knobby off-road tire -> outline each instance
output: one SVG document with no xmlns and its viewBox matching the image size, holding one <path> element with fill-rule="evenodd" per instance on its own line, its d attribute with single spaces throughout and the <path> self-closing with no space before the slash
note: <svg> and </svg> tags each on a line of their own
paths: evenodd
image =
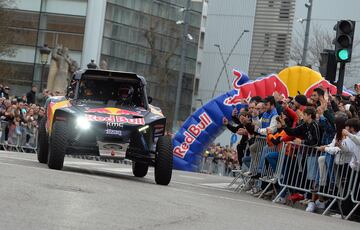
<svg viewBox="0 0 360 230">
<path fill-rule="evenodd" d="M 46 164 L 48 160 L 48 155 L 49 147 L 48 136 L 46 132 L 46 128 L 45 127 L 47 119 L 48 118 L 44 117 L 40 120 L 38 134 L 38 142 L 37 157 L 39 162 L 42 163 Z"/>
<path fill-rule="evenodd" d="M 61 170 L 63 168 L 64 158 L 66 153 L 66 149 L 68 144 L 67 138 L 68 130 L 68 124 L 64 121 L 57 121 L 53 124 L 52 133 L 50 139 L 49 153 L 48 158 L 48 167 L 51 169 Z"/>
<path fill-rule="evenodd" d="M 147 164 L 136 162 L 132 162 L 132 171 L 134 176 L 137 177 L 144 177 L 146 176 L 148 171 L 149 165 Z"/>
<path fill-rule="evenodd" d="M 163 185 L 167 185 L 170 183 L 172 175 L 173 161 L 173 150 L 171 138 L 166 136 L 164 136 L 159 138 L 157 144 L 157 148 L 156 146 L 157 151 L 155 163 L 155 180 L 157 184 Z"/>
</svg>

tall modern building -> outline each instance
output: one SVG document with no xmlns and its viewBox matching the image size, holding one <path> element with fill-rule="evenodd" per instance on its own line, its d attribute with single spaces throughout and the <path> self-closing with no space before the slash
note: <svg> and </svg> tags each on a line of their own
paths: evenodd
<svg viewBox="0 0 360 230">
<path fill-rule="evenodd" d="M 266 74 L 277 73 L 282 69 L 288 66 L 290 54 L 294 13 L 296 0 L 257 0 L 253 31 L 249 71 L 249 76 L 253 79 L 255 79 Z"/>
<path fill-rule="evenodd" d="M 17 49 L 15 57 L 0 57 L 0 65 L 14 67 L 11 76 L 0 76 L 8 84 L 15 85 L 13 93 L 19 95 L 29 90 L 32 84 L 40 85 L 42 75 L 39 50 L 45 43 L 52 49 L 58 44 L 68 47 L 71 57 L 79 63 L 83 69 L 93 58 L 98 64 L 103 60 L 107 63 L 108 69 L 135 72 L 147 78 L 149 95 L 153 97 L 153 104 L 161 107 L 168 118 L 169 124 L 171 124 L 174 110 L 177 82 L 179 74 L 182 37 L 184 14 L 189 14 L 189 36 L 185 37 L 186 45 L 185 65 L 181 95 L 179 120 L 185 120 L 191 111 L 192 98 L 202 9 L 202 1 L 192 0 L 189 9 L 184 9 L 188 0 L 47 0 L 15 0 L 15 6 L 9 9 L 15 17 L 12 27 L 16 38 L 12 45 Z M 47 76 L 48 70 L 47 64 L 43 77 Z"/>
<path fill-rule="evenodd" d="M 177 85 L 179 75 L 183 24 L 180 22 L 184 20 L 185 8 L 187 0 L 108 0 L 107 2 L 103 40 L 102 46 L 101 59 L 106 61 L 110 69 L 119 69 L 138 73 L 147 77 L 149 95 L 153 97 L 153 103 L 161 107 L 167 116 L 169 125 L 170 125 L 173 117 Z M 189 115 L 191 111 L 192 98 L 200 27 L 202 6 L 202 1 L 192 1 L 190 9 L 187 12 L 189 16 L 189 32 L 191 40 L 187 40 L 185 60 L 185 67 L 181 92 L 179 120 L 184 121 Z"/>
</svg>

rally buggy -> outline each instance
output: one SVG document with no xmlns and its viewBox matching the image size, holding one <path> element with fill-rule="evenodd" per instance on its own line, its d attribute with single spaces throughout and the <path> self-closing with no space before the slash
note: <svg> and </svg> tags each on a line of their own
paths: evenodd
<svg viewBox="0 0 360 230">
<path fill-rule="evenodd" d="M 63 168 L 65 154 L 74 155 L 93 155 L 107 158 L 122 159 L 126 158 L 132 160 L 132 167 L 133 173 L 137 178 L 146 176 L 149 166 L 155 166 L 155 180 L 157 184 L 166 185 L 171 181 L 173 160 L 171 138 L 165 135 L 165 129 L 166 119 L 159 108 L 150 105 L 152 99 L 146 95 L 146 82 L 144 78 L 133 73 L 89 69 L 77 71 L 73 76 L 65 97 L 50 97 L 46 103 L 46 116 L 41 120 L 39 130 L 39 138 L 38 161 L 42 163 L 47 163 L 49 168 L 59 170 Z"/>
</svg>

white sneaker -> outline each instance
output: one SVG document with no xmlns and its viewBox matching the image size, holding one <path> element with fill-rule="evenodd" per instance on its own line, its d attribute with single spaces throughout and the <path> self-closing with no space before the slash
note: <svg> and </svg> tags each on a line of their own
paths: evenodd
<svg viewBox="0 0 360 230">
<path fill-rule="evenodd" d="M 243 186 L 242 190 L 244 191 L 248 191 L 252 189 L 254 187 L 250 184 L 245 185 L 247 186 Z"/>
<path fill-rule="evenodd" d="M 243 175 L 247 177 L 249 177 L 253 175 L 251 171 L 248 171 L 243 174 Z"/>
<path fill-rule="evenodd" d="M 316 206 L 315 202 L 310 202 L 307 207 L 306 210 L 306 212 L 313 212 L 311 213 L 315 212 Z"/>
<path fill-rule="evenodd" d="M 319 201 L 321 200 L 316 200 L 315 202 L 316 208 L 323 209 L 325 209 L 325 206 L 326 202 L 325 201 L 323 202 Z"/>
<path fill-rule="evenodd" d="M 254 190 L 257 188 L 253 187 L 247 191 L 245 192 L 248 194 L 254 194 Z"/>
<path fill-rule="evenodd" d="M 281 204 L 286 204 L 286 199 L 282 197 L 280 197 L 274 202 Z"/>
</svg>

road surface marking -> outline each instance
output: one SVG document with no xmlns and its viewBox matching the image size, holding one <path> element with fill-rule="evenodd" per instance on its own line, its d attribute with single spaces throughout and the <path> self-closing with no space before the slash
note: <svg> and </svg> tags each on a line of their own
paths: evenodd
<svg viewBox="0 0 360 230">
<path fill-rule="evenodd" d="M 175 190 L 181 192 L 192 194 L 197 194 L 195 195 L 203 196 L 220 199 L 238 202 L 241 203 L 247 203 L 256 206 L 261 206 L 274 209 L 274 208 L 279 209 L 291 211 L 289 210 L 295 210 L 302 211 L 300 210 L 284 206 L 276 205 L 272 203 L 267 204 L 265 203 L 258 202 L 247 200 L 240 199 L 234 198 L 218 195 L 214 195 L 206 193 L 195 192 L 193 191 L 170 187 L 169 189 Z"/>
<path fill-rule="evenodd" d="M 204 183 L 206 184 L 201 184 L 201 185 L 210 187 L 221 188 L 235 188 L 239 185 L 237 184 L 233 184 L 231 187 L 227 186 L 231 183 Z"/>
<path fill-rule="evenodd" d="M 65 163 L 64 161 L 65 165 L 77 165 L 92 166 L 103 166 L 105 165 L 100 163 L 86 162 L 79 162 L 75 161 L 69 162 L 65 161 Z"/>
</svg>

